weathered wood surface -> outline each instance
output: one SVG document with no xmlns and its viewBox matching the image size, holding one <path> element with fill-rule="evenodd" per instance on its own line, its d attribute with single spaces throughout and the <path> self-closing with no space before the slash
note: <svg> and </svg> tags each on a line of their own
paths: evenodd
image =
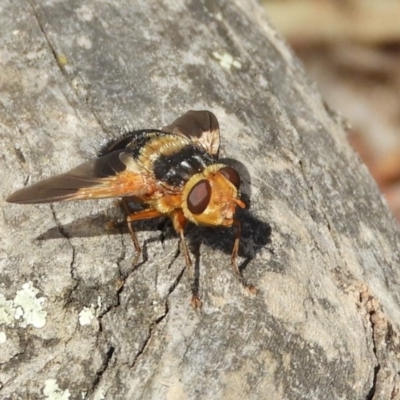
<svg viewBox="0 0 400 400">
<path fill-rule="evenodd" d="M 347 143 L 343 127 L 326 109 L 314 86 L 306 78 L 297 60 L 264 18 L 258 7 L 247 2 L 201 1 L 142 1 L 128 2 L 28 1 L 0 2 L 0 125 L 2 210 L 0 228 L 0 398 L 18 399 L 49 398 L 76 399 L 386 399 L 399 398 L 399 342 L 400 314 L 399 232 L 367 171 Z M 69 169 L 95 154 L 102 142 L 124 126 L 135 128 L 161 127 L 189 109 L 210 109 L 219 117 L 222 134 L 222 155 L 236 159 L 247 168 L 246 187 L 251 189 L 251 209 L 241 214 L 244 229 L 240 252 L 245 277 L 259 288 L 259 294 L 251 298 L 237 283 L 229 266 L 233 233 L 223 230 L 191 229 L 187 236 L 200 267 L 200 289 L 204 304 L 200 312 L 190 306 L 190 284 L 183 257 L 177 255 L 178 239 L 167 231 L 164 241 L 157 221 L 139 224 L 139 240 L 147 242 L 147 262 L 130 274 L 133 249 L 127 232 L 105 230 L 106 220 L 119 216 L 111 201 L 76 202 L 36 206 L 5 204 L 5 197 L 23 185 Z M 124 289 L 118 290 L 120 277 L 129 272 Z"/>
</svg>

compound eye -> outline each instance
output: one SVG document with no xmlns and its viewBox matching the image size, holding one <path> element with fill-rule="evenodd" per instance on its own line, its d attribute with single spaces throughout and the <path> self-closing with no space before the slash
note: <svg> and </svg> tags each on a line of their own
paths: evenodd
<svg viewBox="0 0 400 400">
<path fill-rule="evenodd" d="M 227 179 L 238 189 L 239 189 L 240 185 L 240 177 L 237 171 L 231 167 L 227 166 L 220 169 L 219 172 Z"/>
<path fill-rule="evenodd" d="M 211 196 L 211 186 L 208 180 L 203 180 L 199 181 L 190 191 L 187 199 L 187 204 L 189 211 L 193 214 L 201 214 L 207 207 L 209 203 Z"/>
</svg>

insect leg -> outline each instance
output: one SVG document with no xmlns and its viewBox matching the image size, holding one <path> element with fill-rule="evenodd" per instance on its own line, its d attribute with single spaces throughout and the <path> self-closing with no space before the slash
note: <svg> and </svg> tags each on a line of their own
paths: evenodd
<svg viewBox="0 0 400 400">
<path fill-rule="evenodd" d="M 156 218 L 162 215 L 160 212 L 154 209 L 144 209 L 146 210 L 141 210 L 134 213 L 129 214 L 126 219 L 130 235 L 135 248 L 136 254 L 132 264 L 136 265 L 142 251 L 136 235 L 132 225 L 133 221 Z M 126 202 L 122 202 L 123 206 L 127 208 Z M 129 212 L 129 208 L 125 210 Z"/>
<path fill-rule="evenodd" d="M 237 263 L 237 259 L 241 234 L 241 223 L 239 220 L 235 220 L 234 219 L 233 224 L 236 228 L 236 230 L 234 244 L 231 257 L 231 264 L 234 272 L 241 282 L 243 281 L 243 277 L 242 276 Z"/>
<path fill-rule="evenodd" d="M 231 264 L 235 275 L 243 286 L 251 292 L 249 293 L 255 294 L 257 293 L 257 289 L 252 285 L 247 283 L 243 277 L 237 263 L 237 258 L 239 249 L 239 245 L 241 234 L 241 223 L 239 220 L 235 220 L 234 219 L 233 224 L 236 228 L 236 230 L 234 244 L 231 257 Z"/>
<path fill-rule="evenodd" d="M 186 266 L 189 272 L 191 284 L 192 296 L 191 303 L 194 308 L 201 308 L 202 303 L 198 294 L 198 289 L 196 286 L 194 273 L 190 256 L 186 241 L 184 235 L 184 230 L 186 223 L 186 219 L 183 214 L 182 210 L 175 210 L 171 215 L 172 222 L 176 231 L 180 236 L 180 242 L 182 250 L 184 254 Z"/>
</svg>

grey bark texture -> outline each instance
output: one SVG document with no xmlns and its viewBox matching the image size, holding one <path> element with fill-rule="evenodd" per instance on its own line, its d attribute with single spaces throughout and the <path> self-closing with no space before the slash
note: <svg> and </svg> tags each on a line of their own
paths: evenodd
<svg viewBox="0 0 400 400">
<path fill-rule="evenodd" d="M 51 1 L 1 1 L 0 6 L 0 125 L 2 209 L 0 231 L 0 399 L 399 399 L 400 309 L 399 231 L 374 182 L 349 146 L 341 121 L 325 108 L 322 99 L 281 37 L 271 28 L 258 5 L 245 1 Z M 133 247 L 126 229 L 106 230 L 106 221 L 122 217 L 109 200 L 20 206 L 3 202 L 7 195 L 25 185 L 67 170 L 94 156 L 101 144 L 124 128 L 160 128 L 190 109 L 209 109 L 215 113 L 221 126 L 222 156 L 237 160 L 242 167 L 245 196 L 250 197 L 251 208 L 241 213 L 243 232 L 239 255 L 245 278 L 260 289 L 256 296 L 249 295 L 236 280 L 229 265 L 234 232 L 228 229 L 188 228 L 187 239 L 198 269 L 203 309 L 195 311 L 190 304 L 190 280 L 183 256 L 178 254 L 178 238 L 157 220 L 137 224 L 139 241 L 145 244 L 145 262 L 132 272 Z"/>
</svg>

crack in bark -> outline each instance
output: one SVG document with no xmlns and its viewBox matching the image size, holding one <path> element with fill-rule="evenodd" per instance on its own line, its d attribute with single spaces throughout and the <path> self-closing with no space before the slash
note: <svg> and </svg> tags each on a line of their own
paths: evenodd
<svg viewBox="0 0 400 400">
<path fill-rule="evenodd" d="M 125 259 L 126 255 L 125 245 L 124 244 L 123 236 L 121 233 L 121 239 L 122 247 L 121 253 L 117 260 L 117 264 L 119 275 L 120 282 L 116 292 L 117 299 L 116 304 L 113 304 L 108 307 L 98 315 L 99 331 L 102 332 L 103 330 L 102 322 L 102 318 L 109 312 L 114 309 L 115 309 L 121 305 L 120 296 L 124 288 L 124 285 L 126 280 L 134 270 L 128 273 L 125 277 L 121 270 L 121 262 Z"/>
<path fill-rule="evenodd" d="M 53 204 L 49 204 L 52 214 L 54 220 L 56 224 L 58 230 L 61 235 L 66 239 L 67 239 L 68 243 L 71 248 L 72 252 L 72 258 L 70 264 L 70 271 L 71 279 L 72 279 L 77 282 L 77 285 L 72 289 L 74 290 L 78 284 L 78 280 L 74 275 L 76 253 L 76 251 L 72 243 L 68 234 L 61 223 L 60 222 L 56 214 Z"/>
<path fill-rule="evenodd" d="M 144 353 L 150 342 L 153 335 L 154 330 L 167 316 L 169 312 L 169 302 L 168 304 L 169 297 L 173 292 L 181 280 L 185 270 L 186 270 L 186 266 L 182 268 L 182 269 L 178 275 L 169 288 L 167 293 L 165 297 L 164 313 L 152 322 L 148 330 L 148 334 L 144 341 L 143 345 L 141 346 L 132 363 L 130 367 L 132 369 L 134 369 L 143 353 Z M 170 265 L 176 260 L 176 256 L 175 258 Z"/>
<path fill-rule="evenodd" d="M 375 393 L 376 389 L 377 379 L 380 368 L 380 364 L 378 362 L 378 365 L 374 367 L 374 372 L 373 383 L 371 388 L 366 397 L 366 400 L 373 400 L 374 398 Z M 376 353 L 375 354 L 376 356 Z"/>
<path fill-rule="evenodd" d="M 76 89 L 71 84 L 66 71 L 60 63 L 59 55 L 58 55 L 56 50 L 51 41 L 47 33 L 36 9 L 33 0 L 27 0 L 30 4 L 35 18 L 37 22 L 39 28 L 44 37 L 45 40 L 55 60 L 56 64 L 70 87 L 76 94 Z M 76 114 L 77 111 L 76 107 L 71 103 L 69 98 L 63 93 L 64 96 L 67 102 L 71 107 Z"/>
<path fill-rule="evenodd" d="M 26 351 L 27 347 L 27 345 L 24 345 L 22 349 L 14 354 L 9 358 L 3 362 L 0 362 L 0 366 L 7 366 L 8 363 L 13 361 L 14 360 L 18 360 L 20 356 L 24 355 Z M 4 385 L 4 387 L 7 386 L 7 381 Z M 0 386 L 0 391 L 1 389 L 1 384 Z"/>
<path fill-rule="evenodd" d="M 373 351 L 377 364 L 374 368 L 373 381 L 373 383 L 371 388 L 366 397 L 366 400 L 373 400 L 376 389 L 376 385 L 379 371 L 381 367 L 379 361 L 377 352 L 377 348 L 376 344 L 374 331 L 375 327 L 375 323 L 373 321 L 373 315 L 375 314 L 375 310 L 372 310 L 368 312 L 368 313 L 371 326 L 372 332 Z"/>
<path fill-rule="evenodd" d="M 125 275 L 123 274 L 121 268 L 121 264 L 125 258 L 126 256 L 126 250 L 122 232 L 120 235 L 121 241 L 121 253 L 116 262 L 120 276 L 121 276 Z"/>
<path fill-rule="evenodd" d="M 109 308 L 106 312 L 108 312 L 111 308 L 115 308 L 119 306 L 120 304 L 120 294 L 122 293 L 126 279 L 134 272 L 135 268 L 131 271 L 126 274 L 123 273 L 121 268 L 121 264 L 124 259 L 125 259 L 126 255 L 125 244 L 123 239 L 123 235 L 122 232 L 120 236 L 121 238 L 121 253 L 116 262 L 117 264 L 119 274 L 120 284 L 116 294 L 117 296 L 117 303 L 116 305 Z"/>
<path fill-rule="evenodd" d="M 104 360 L 100 369 L 97 373 L 92 385 L 90 392 L 94 393 L 99 386 L 102 378 L 104 374 L 107 370 L 110 364 L 112 357 L 115 352 L 115 346 L 109 346 L 108 351 L 107 349 L 105 360 Z M 103 333 L 103 325 L 102 320 L 103 316 L 107 314 L 111 310 L 116 308 L 120 306 L 120 294 L 123 290 L 124 285 L 122 284 L 120 288 L 118 289 L 116 294 L 117 298 L 116 304 L 108 307 L 98 316 L 99 330 L 97 336 L 98 340 L 102 331 Z M 123 237 L 121 233 L 121 253 L 117 260 L 117 264 L 120 277 L 124 277 L 121 271 L 121 262 L 125 259 L 126 253 Z"/>
<path fill-rule="evenodd" d="M 374 331 L 374 327 L 375 325 L 371 318 L 374 313 L 375 315 L 375 311 L 369 313 L 372 331 L 372 340 L 373 346 L 372 350 L 374 354 L 376 361 L 377 365 L 374 368 L 374 377 L 372 381 L 372 385 L 370 390 L 365 398 L 365 400 L 373 400 L 376 390 L 376 384 L 378 380 L 378 374 L 381 368 L 381 367 L 378 356 L 376 347 Z"/>
<path fill-rule="evenodd" d="M 379 370 L 380 372 L 381 367 L 378 355 L 377 344 L 375 336 L 376 336 L 376 330 L 375 332 L 376 325 L 374 321 L 374 316 L 376 316 L 376 310 L 372 303 L 372 297 L 366 293 L 360 292 L 360 300 L 365 302 L 365 307 L 368 315 L 371 328 L 372 332 L 371 337 L 373 345 L 373 353 L 375 357 L 377 365 L 374 368 L 373 378 L 373 382 L 371 387 L 365 399 L 366 400 L 373 400 L 376 391 L 378 376 Z M 367 294 L 368 298 L 364 300 L 364 295 Z"/>
<path fill-rule="evenodd" d="M 115 347 L 110 345 L 105 354 L 105 359 L 104 359 L 101 367 L 96 373 L 96 375 L 91 388 L 88 394 L 90 394 L 94 393 L 99 386 L 102 378 L 104 374 L 107 370 L 109 366 L 112 359 L 113 355 L 115 352 Z"/>
<path fill-rule="evenodd" d="M 46 42 L 56 62 L 56 63 L 64 77 L 67 78 L 67 74 L 64 68 L 60 65 L 59 58 L 59 57 L 55 48 L 51 42 L 42 22 L 35 7 L 34 2 L 35 1 L 29 0 L 28 1 L 31 6 L 33 13 L 34 16 L 38 24 L 38 26 L 40 30 L 43 35 Z M 74 107 L 70 104 L 72 108 L 76 108 Z M 67 98 L 68 104 L 69 102 Z M 68 79 L 65 80 L 69 81 Z"/>
<path fill-rule="evenodd" d="M 28 0 L 29 4 L 30 4 L 35 18 L 38 24 L 40 30 L 43 35 L 46 42 L 55 60 L 56 64 L 61 72 L 72 91 L 76 94 L 78 98 L 82 98 L 79 93 L 77 89 L 71 82 L 70 77 L 64 67 L 60 63 L 60 59 L 56 49 L 53 45 L 48 35 L 36 9 L 35 5 L 33 0 Z M 95 120 L 98 124 L 103 130 L 107 130 L 107 128 L 101 119 L 97 114 L 90 106 L 89 100 L 88 96 L 84 96 L 84 100 Z M 64 97 L 76 114 L 77 112 L 77 107 L 73 105 L 67 95 L 63 93 Z"/>
</svg>

